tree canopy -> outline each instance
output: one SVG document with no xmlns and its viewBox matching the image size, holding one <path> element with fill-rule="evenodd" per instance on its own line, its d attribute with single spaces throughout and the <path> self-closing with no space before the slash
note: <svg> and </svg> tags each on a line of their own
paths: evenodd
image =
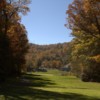
<svg viewBox="0 0 100 100">
<path fill-rule="evenodd" d="M 27 5 L 28 4 L 31 2 L 28 0 L 1 0 L 0 3 L 0 22 L 1 20 L 0 25 L 0 73 L 2 76 L 13 75 L 19 75 L 21 73 L 22 67 L 25 62 L 25 57 L 24 57 L 27 51 L 28 47 L 27 30 L 26 32 L 25 26 L 21 24 L 21 18 L 20 13 L 25 14 L 29 11 L 29 9 Z"/>
<path fill-rule="evenodd" d="M 98 0 L 74 0 L 72 4 L 69 5 L 69 9 L 67 11 L 68 16 L 68 20 L 69 26 L 72 30 L 77 31 L 77 33 L 81 31 L 82 31 L 83 34 L 88 36 L 91 35 L 95 37 L 100 39 L 100 1 Z"/>
<path fill-rule="evenodd" d="M 70 42 L 72 43 L 71 50 L 72 50 L 70 54 L 71 55 L 70 60 L 73 68 L 73 72 L 78 76 L 81 77 L 82 80 L 87 81 L 96 81 L 100 82 L 100 1 L 98 0 L 74 0 L 72 4 L 69 5 L 69 8 L 66 13 L 68 14 L 67 21 L 69 22 L 65 25 L 68 25 L 71 30 L 72 28 L 72 34 L 74 37 L 74 39 Z"/>
</svg>

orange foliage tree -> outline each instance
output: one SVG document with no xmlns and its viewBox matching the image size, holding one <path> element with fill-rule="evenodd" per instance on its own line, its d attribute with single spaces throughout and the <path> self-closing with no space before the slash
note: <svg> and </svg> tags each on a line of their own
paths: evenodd
<svg viewBox="0 0 100 100">
<path fill-rule="evenodd" d="M 73 41 L 72 42 L 72 50 L 70 56 L 71 54 L 71 63 L 74 69 L 75 73 L 77 76 L 81 77 L 83 81 L 96 81 L 100 82 L 100 0 L 74 0 L 72 4 L 70 4 L 68 9 L 67 11 L 68 17 L 68 21 L 67 25 L 68 25 L 71 30 L 72 28 L 72 34 L 74 37 Z"/>
<path fill-rule="evenodd" d="M 29 9 L 27 5 L 28 4 L 31 2 L 28 0 L 1 0 L 0 3 L 0 73 L 2 76 L 15 75 L 19 75 L 21 73 L 22 67 L 25 62 L 25 57 L 24 57 L 27 51 L 28 47 L 27 31 L 26 30 L 24 26 L 20 23 L 21 19 L 21 16 L 20 18 L 19 13 L 26 14 Z"/>
<path fill-rule="evenodd" d="M 69 27 L 73 30 L 78 32 L 82 31 L 85 35 L 91 35 L 97 38 L 100 38 L 100 0 L 74 0 L 72 4 L 69 5 L 69 9 L 67 10 L 68 18 Z"/>
</svg>

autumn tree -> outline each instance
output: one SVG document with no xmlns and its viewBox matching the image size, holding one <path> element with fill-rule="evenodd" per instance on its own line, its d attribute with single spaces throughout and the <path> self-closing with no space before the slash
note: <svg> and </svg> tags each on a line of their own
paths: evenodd
<svg viewBox="0 0 100 100">
<path fill-rule="evenodd" d="M 12 75 L 21 73 L 22 67 L 25 62 L 25 61 L 24 57 L 26 52 L 28 48 L 27 32 L 24 26 L 20 23 L 21 21 L 21 16 L 20 18 L 19 13 L 26 14 L 29 9 L 26 5 L 30 3 L 29 0 L 1 0 L 0 3 L 0 22 L 1 20 L 0 27 L 0 74 L 3 76 L 8 75 L 6 76 L 11 75 Z"/>
<path fill-rule="evenodd" d="M 100 1 L 98 0 L 74 0 L 72 4 L 69 5 L 69 8 L 67 12 L 68 16 L 68 20 L 69 28 L 72 29 L 72 34 L 74 37 L 74 39 L 72 41 L 72 46 L 71 59 L 71 63 L 74 70 L 77 75 L 82 78 L 83 81 L 96 81 L 100 82 L 100 63 L 98 59 L 100 59 L 99 57 L 100 53 L 100 8 Z"/>
<path fill-rule="evenodd" d="M 78 32 L 82 31 L 83 35 L 89 35 L 87 36 L 91 35 L 97 38 L 100 38 L 100 1 L 98 0 L 74 0 L 72 4 L 70 4 L 68 10 L 67 9 L 68 18 L 69 28 L 73 30 Z"/>
</svg>

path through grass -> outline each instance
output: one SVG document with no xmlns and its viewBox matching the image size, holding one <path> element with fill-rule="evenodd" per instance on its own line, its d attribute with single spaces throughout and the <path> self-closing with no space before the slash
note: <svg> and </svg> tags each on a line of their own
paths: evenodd
<svg viewBox="0 0 100 100">
<path fill-rule="evenodd" d="M 0 84 L 0 100 L 100 100 L 100 85 L 99 83 L 95 83 L 87 82 L 86 83 L 81 81 L 75 77 L 73 76 L 61 76 L 59 72 L 56 69 L 55 71 L 51 71 L 43 73 L 41 72 L 42 73 L 37 72 L 29 74 L 22 76 L 25 78 L 17 79 L 9 79 L 6 83 L 2 84 Z"/>
</svg>

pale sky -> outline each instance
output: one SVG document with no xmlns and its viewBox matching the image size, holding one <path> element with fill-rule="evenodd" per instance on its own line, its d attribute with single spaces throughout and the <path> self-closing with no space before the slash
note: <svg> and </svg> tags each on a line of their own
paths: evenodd
<svg viewBox="0 0 100 100">
<path fill-rule="evenodd" d="M 66 24 L 66 20 L 67 14 L 66 16 L 66 11 L 68 7 L 68 5 L 74 0 L 32 0 L 31 4 L 29 5 L 30 9 L 30 11 L 27 15 L 22 17 L 22 22 L 25 26 L 27 30 L 28 34 L 28 38 L 30 43 L 41 44 L 52 44 L 59 43 L 68 42 L 72 40 L 72 37 L 70 33 L 71 33 L 71 30 L 68 29 L 63 25 Z"/>
</svg>

